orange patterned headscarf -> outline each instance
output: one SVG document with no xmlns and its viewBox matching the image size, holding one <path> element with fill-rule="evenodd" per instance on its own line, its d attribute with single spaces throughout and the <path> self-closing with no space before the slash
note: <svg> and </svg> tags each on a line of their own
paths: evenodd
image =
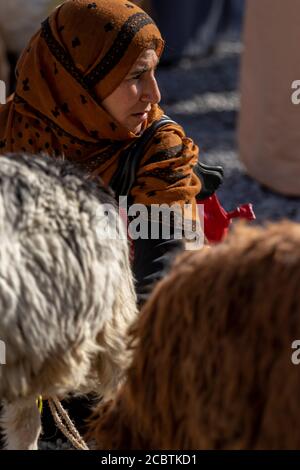
<svg viewBox="0 0 300 470">
<path fill-rule="evenodd" d="M 17 82 L 16 91 L 9 99 L 6 105 L 0 106 L 0 153 L 18 151 L 37 153 L 45 152 L 54 156 L 61 156 L 78 164 L 90 173 L 93 178 L 100 177 L 108 184 L 119 162 L 121 152 L 138 137 L 114 120 L 100 103 L 119 86 L 143 50 L 155 47 L 157 55 L 161 55 L 164 44 L 159 31 L 149 16 L 137 6 L 126 0 L 74 0 L 63 3 L 44 22 L 23 53 L 17 65 Z M 191 140 L 186 138 L 181 126 L 169 126 L 158 132 L 151 146 L 143 158 L 132 193 L 133 202 L 148 204 L 193 202 L 200 189 L 200 183 L 192 170 L 198 159 L 198 149 Z M 153 105 L 147 121 L 143 125 L 143 130 L 164 113 L 157 105 Z"/>
</svg>

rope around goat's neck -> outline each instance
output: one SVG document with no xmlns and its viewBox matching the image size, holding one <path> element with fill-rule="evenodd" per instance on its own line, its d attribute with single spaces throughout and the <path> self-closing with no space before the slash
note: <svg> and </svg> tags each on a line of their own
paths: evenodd
<svg viewBox="0 0 300 470">
<path fill-rule="evenodd" d="M 89 450 L 87 445 L 75 427 L 74 423 L 71 420 L 68 414 L 61 404 L 59 400 L 55 397 L 48 399 L 49 406 L 55 422 L 61 431 L 73 445 L 77 450 Z M 62 420 L 63 418 L 66 424 L 64 424 Z"/>
</svg>

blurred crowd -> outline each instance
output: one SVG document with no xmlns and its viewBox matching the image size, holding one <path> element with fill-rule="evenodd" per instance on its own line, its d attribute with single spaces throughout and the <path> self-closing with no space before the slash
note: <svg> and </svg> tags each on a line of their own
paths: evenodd
<svg viewBox="0 0 300 470">
<path fill-rule="evenodd" d="M 146 2 L 144 6 L 157 23 L 161 31 L 166 42 L 166 48 L 161 62 L 173 64 L 185 57 L 201 57 L 206 55 L 212 53 L 219 37 L 225 31 L 230 28 L 231 31 L 235 30 L 239 34 L 241 30 L 245 1 L 241 0 L 190 0 L 183 2 L 180 0 L 153 0 Z"/>
</svg>

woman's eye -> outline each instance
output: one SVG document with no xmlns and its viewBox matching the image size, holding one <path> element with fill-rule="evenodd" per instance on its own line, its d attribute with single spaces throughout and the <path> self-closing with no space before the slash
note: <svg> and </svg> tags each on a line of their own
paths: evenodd
<svg viewBox="0 0 300 470">
<path fill-rule="evenodd" d="M 143 74 L 139 74 L 133 77 L 131 78 L 133 79 L 137 79 L 141 78 Z"/>
</svg>

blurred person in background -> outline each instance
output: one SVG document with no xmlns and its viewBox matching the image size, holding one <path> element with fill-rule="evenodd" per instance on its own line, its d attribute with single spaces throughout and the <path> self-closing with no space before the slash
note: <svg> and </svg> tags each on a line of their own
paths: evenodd
<svg viewBox="0 0 300 470">
<path fill-rule="evenodd" d="M 249 174 L 259 182 L 275 191 L 288 196 L 300 196 L 300 157 L 299 153 L 300 135 L 299 127 L 300 111 L 300 105 L 293 104 L 292 99 L 293 90 L 292 83 L 300 78 L 299 46 L 300 42 L 300 29 L 297 21 L 300 13 L 300 2 L 296 0 L 250 0 L 247 4 L 244 38 L 245 46 L 242 62 L 241 87 L 241 110 L 239 128 L 239 155 Z"/>
<path fill-rule="evenodd" d="M 21 53 L 31 37 L 37 30 L 40 26 L 41 21 L 62 1 L 58 0 L 9 0 L 7 1 L 1 0 L 0 5 L 0 35 L 3 40 L 4 49 L 10 65 L 10 76 L 5 75 L 7 85 L 7 91 L 13 91 L 15 84 L 14 70 L 18 59 Z M 1 74 L 1 65 L 0 72 Z"/>
<path fill-rule="evenodd" d="M 143 0 L 144 7 L 152 16 L 156 22 L 164 37 L 167 45 L 163 57 L 162 63 L 167 64 L 173 64 L 185 57 L 202 57 L 208 55 L 213 52 L 219 37 L 227 28 L 240 32 L 244 6 L 244 0 L 187 0 L 183 3 L 182 0 Z"/>
<path fill-rule="evenodd" d="M 0 31 L 0 80 L 5 82 L 5 84 L 7 84 L 9 79 L 9 66 L 6 53 L 6 49 L 5 44 Z"/>
</svg>

